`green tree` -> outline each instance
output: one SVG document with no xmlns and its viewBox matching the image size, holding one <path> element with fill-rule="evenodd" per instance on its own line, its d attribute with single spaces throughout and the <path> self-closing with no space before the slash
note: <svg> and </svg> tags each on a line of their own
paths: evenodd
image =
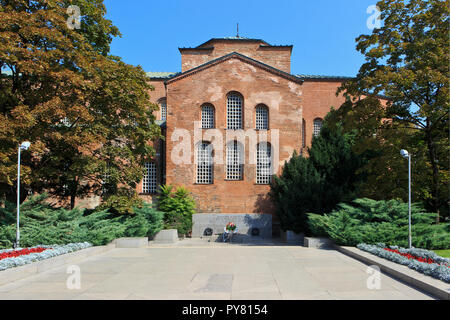
<svg viewBox="0 0 450 320">
<path fill-rule="evenodd" d="M 426 203 L 428 209 L 437 212 L 448 211 L 449 195 L 449 80 L 450 72 L 448 63 L 450 55 L 449 20 L 450 9 L 448 0 L 409 0 L 381 0 L 377 4 L 381 11 L 381 18 L 385 24 L 380 28 L 374 29 L 371 35 L 362 35 L 357 38 L 357 50 L 365 56 L 366 61 L 361 67 L 355 79 L 344 84 L 339 91 L 356 98 L 347 101 L 340 110 L 349 127 L 358 129 L 357 150 L 381 148 L 383 151 L 370 162 L 370 169 L 374 177 L 371 181 L 381 185 L 389 181 L 389 175 L 399 172 L 404 173 L 404 169 L 396 172 L 401 160 L 398 154 L 401 148 L 408 149 L 416 160 L 415 172 L 419 174 L 420 199 Z M 380 94 L 389 97 L 385 105 L 378 100 Z M 392 181 L 390 189 L 395 190 L 399 184 Z M 392 166 L 379 167 L 383 162 Z M 407 164 L 403 160 L 403 169 Z M 388 199 L 391 194 L 384 194 Z M 380 187 L 385 193 L 386 188 Z M 406 191 L 404 188 L 403 199 Z"/>
<path fill-rule="evenodd" d="M 331 123 L 330 118 L 334 117 L 335 110 L 333 108 L 330 113 L 325 117 L 322 129 L 319 136 L 313 137 L 312 146 L 308 149 L 309 159 L 314 167 L 320 174 L 323 178 L 324 190 L 322 197 L 324 211 L 328 212 L 332 210 L 338 203 L 350 201 L 356 198 L 361 184 L 365 179 L 365 173 L 362 169 L 366 160 L 367 154 L 358 155 L 353 151 L 354 139 L 355 134 L 351 132 L 344 133 L 341 123 L 337 122 Z"/>
<path fill-rule="evenodd" d="M 353 134 L 344 134 L 339 122 L 331 125 L 329 119 L 334 114 L 334 110 L 325 119 L 324 123 L 319 136 L 313 138 L 311 147 L 308 151 L 309 158 L 299 155 L 295 152 L 293 156 L 284 166 L 280 177 L 275 176 L 271 188 L 270 195 L 276 207 L 277 214 L 280 219 L 282 229 L 309 233 L 306 213 L 311 212 L 321 214 L 331 212 L 338 203 L 351 201 L 357 197 L 359 186 L 365 178 L 364 172 L 360 171 L 364 163 L 364 158 L 355 154 L 352 149 L 353 143 Z"/>
<path fill-rule="evenodd" d="M 177 229 L 180 235 L 188 235 L 192 230 L 192 216 L 195 212 L 196 205 L 194 200 L 187 189 L 183 187 L 179 187 L 175 188 L 171 185 L 167 185 L 159 187 L 158 204 L 158 209 L 164 213 L 164 228 L 173 228 Z"/>
<path fill-rule="evenodd" d="M 306 212 L 311 212 L 322 213 L 324 208 L 321 197 L 323 190 L 324 180 L 308 159 L 294 152 L 293 156 L 290 159 L 283 167 L 280 177 L 274 176 L 271 184 L 270 197 L 274 204 L 276 209 L 276 213 L 280 221 L 281 227 L 284 231 L 291 230 L 298 233 L 303 232 L 308 233 Z"/>
<path fill-rule="evenodd" d="M 24 153 L 23 159 L 22 178 L 24 195 L 30 189 L 36 192 L 46 190 L 53 195 L 63 198 L 70 197 L 72 208 L 76 197 L 82 197 L 91 192 L 101 194 L 107 191 L 113 194 L 119 185 L 133 189 L 142 176 L 142 164 L 154 155 L 154 151 L 148 142 L 161 136 L 152 113 L 158 107 L 150 103 L 148 92 L 152 89 L 142 68 L 125 64 L 117 57 L 109 55 L 109 46 L 113 37 L 121 34 L 105 17 L 106 11 L 102 0 L 81 0 L 77 1 L 45 0 L 32 1 L 18 0 L 0 0 L 0 193 L 10 199 L 15 197 L 17 147 L 21 141 L 29 140 L 33 143 L 29 152 Z M 68 28 L 66 10 L 71 3 L 81 8 L 81 29 Z"/>
</svg>

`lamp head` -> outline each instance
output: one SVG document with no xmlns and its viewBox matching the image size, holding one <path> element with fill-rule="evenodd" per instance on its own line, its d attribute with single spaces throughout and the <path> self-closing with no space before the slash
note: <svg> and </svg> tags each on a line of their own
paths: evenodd
<svg viewBox="0 0 450 320">
<path fill-rule="evenodd" d="M 23 142 L 20 146 L 21 149 L 26 150 L 30 147 L 31 143 L 27 141 L 25 142 Z"/>
<path fill-rule="evenodd" d="M 407 158 L 409 155 L 408 151 L 403 149 L 400 151 L 401 156 L 405 158 Z"/>
</svg>

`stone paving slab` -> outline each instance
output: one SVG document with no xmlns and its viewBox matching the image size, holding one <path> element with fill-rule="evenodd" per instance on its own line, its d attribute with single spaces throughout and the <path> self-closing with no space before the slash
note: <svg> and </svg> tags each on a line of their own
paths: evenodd
<svg viewBox="0 0 450 320">
<path fill-rule="evenodd" d="M 116 248 L 97 256 L 88 257 L 77 263 L 81 271 L 81 289 L 69 290 L 66 285 L 68 274 L 66 265 L 4 285 L 0 287 L 0 299 L 75 299 L 92 300 L 105 299 L 120 300 L 124 299 L 179 300 L 273 300 L 286 299 L 290 300 L 307 299 L 434 299 L 427 295 L 387 276 L 381 274 L 381 290 L 369 290 L 366 284 L 368 276 L 366 265 L 337 251 L 278 245 L 270 246 L 249 246 L 209 243 L 196 241 L 183 240 L 184 245 L 160 246 L 149 245 L 143 248 Z"/>
</svg>

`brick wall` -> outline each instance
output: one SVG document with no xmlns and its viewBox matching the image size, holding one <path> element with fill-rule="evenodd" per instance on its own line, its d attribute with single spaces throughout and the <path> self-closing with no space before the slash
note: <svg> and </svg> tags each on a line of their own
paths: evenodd
<svg viewBox="0 0 450 320">
<path fill-rule="evenodd" d="M 255 164 L 249 164 L 249 146 L 247 141 L 245 146 L 246 162 L 244 166 L 244 181 L 225 181 L 225 171 L 224 164 L 214 164 L 214 185 L 195 185 L 195 170 L 193 151 L 191 156 L 191 164 L 175 164 L 171 157 L 171 153 L 176 150 L 177 141 L 172 141 L 172 135 L 176 129 L 185 129 L 191 133 L 190 150 L 194 151 L 194 121 L 201 121 L 201 106 L 207 102 L 215 107 L 216 127 L 225 139 L 226 133 L 231 130 L 226 130 L 226 109 L 227 93 L 232 92 L 239 92 L 244 98 L 244 130 L 255 128 L 255 107 L 259 104 L 265 104 L 269 109 L 269 129 L 267 133 L 268 141 L 274 143 L 270 135 L 275 129 L 279 130 L 279 166 L 292 156 L 293 150 L 300 150 L 301 146 L 302 98 L 302 85 L 237 59 L 229 59 L 200 72 L 167 84 L 167 102 L 168 106 L 166 163 L 167 177 L 167 183 L 187 186 L 196 198 L 199 212 L 232 213 L 272 213 L 273 209 L 268 199 L 269 185 L 257 185 L 255 179 Z M 222 141 L 223 154 L 225 154 L 225 141 Z M 213 138 L 203 138 L 203 140 L 213 142 Z"/>
<path fill-rule="evenodd" d="M 313 125 L 314 119 L 319 118 L 324 119 L 327 113 L 330 111 L 331 107 L 337 109 L 345 102 L 345 98 L 342 95 L 336 96 L 336 92 L 342 82 L 327 80 L 306 80 L 303 84 L 302 88 L 303 94 L 303 116 L 306 126 L 306 147 L 310 147 L 313 135 Z"/>
<path fill-rule="evenodd" d="M 241 54 L 276 68 L 285 72 L 290 73 L 291 47 L 284 46 L 280 47 L 269 46 L 262 42 L 249 42 L 241 41 L 235 42 L 223 40 L 216 40 L 211 43 L 206 45 L 206 50 L 204 47 L 189 49 L 181 49 L 182 68 L 182 72 L 186 71 L 210 61 L 236 51 Z M 212 48 L 208 50 L 207 48 Z"/>
</svg>

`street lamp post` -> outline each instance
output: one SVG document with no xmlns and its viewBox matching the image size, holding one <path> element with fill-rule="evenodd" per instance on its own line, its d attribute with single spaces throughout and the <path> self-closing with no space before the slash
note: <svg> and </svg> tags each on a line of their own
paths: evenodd
<svg viewBox="0 0 450 320">
<path fill-rule="evenodd" d="M 409 241 L 408 241 L 410 250 L 412 248 L 412 244 L 411 225 L 411 154 L 409 154 L 407 150 L 401 149 L 400 153 L 404 158 L 408 158 L 408 198 L 409 218 Z"/>
<path fill-rule="evenodd" d="M 16 248 L 18 248 L 19 247 L 20 235 L 19 225 L 20 221 L 20 178 L 21 158 L 21 150 L 27 150 L 30 146 L 30 142 L 24 142 L 19 146 L 18 151 L 18 169 L 17 192 L 17 220 L 16 241 Z"/>
</svg>

